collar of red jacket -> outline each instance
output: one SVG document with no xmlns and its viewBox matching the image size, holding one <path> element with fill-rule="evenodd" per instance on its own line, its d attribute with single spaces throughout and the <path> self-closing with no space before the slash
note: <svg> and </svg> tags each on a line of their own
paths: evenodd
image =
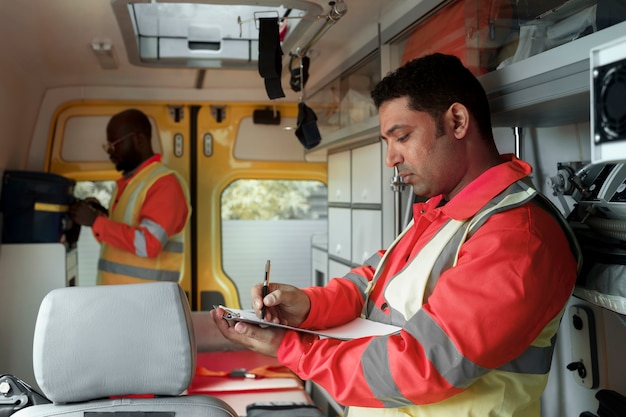
<svg viewBox="0 0 626 417">
<path fill-rule="evenodd" d="M 489 201 L 504 190 L 513 183 L 528 176 L 532 171 L 532 167 L 526 162 L 519 159 L 512 154 L 501 155 L 505 162 L 489 169 L 482 174 L 462 190 L 441 208 L 444 214 L 451 218 L 458 220 L 466 219 L 473 216 Z M 428 203 L 428 206 L 433 208 L 437 206 L 443 198 L 442 195 L 431 198 Z"/>
</svg>

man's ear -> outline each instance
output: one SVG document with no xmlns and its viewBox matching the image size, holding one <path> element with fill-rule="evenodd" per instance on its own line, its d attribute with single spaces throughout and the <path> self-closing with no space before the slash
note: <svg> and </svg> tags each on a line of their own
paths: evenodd
<svg viewBox="0 0 626 417">
<path fill-rule="evenodd" d="M 446 113 L 448 119 L 451 123 L 453 130 L 454 136 L 457 138 L 461 138 L 465 137 L 469 128 L 470 118 L 469 112 L 465 106 L 460 103 L 456 102 L 451 105 Z"/>
<path fill-rule="evenodd" d="M 141 147 L 144 147 L 151 144 L 150 139 L 143 133 L 138 132 L 136 135 L 137 145 Z"/>
</svg>

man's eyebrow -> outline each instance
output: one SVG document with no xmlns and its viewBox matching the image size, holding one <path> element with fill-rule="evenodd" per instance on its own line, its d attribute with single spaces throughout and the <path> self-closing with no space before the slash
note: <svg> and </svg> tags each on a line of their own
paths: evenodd
<svg viewBox="0 0 626 417">
<path fill-rule="evenodd" d="M 387 131 L 382 133 L 380 136 L 381 139 L 384 140 L 389 136 L 395 132 L 397 130 L 406 127 L 403 125 L 396 124 L 387 129 Z"/>
</svg>

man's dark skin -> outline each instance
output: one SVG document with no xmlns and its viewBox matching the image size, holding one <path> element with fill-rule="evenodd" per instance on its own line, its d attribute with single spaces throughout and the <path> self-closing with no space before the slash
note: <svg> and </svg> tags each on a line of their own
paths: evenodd
<svg viewBox="0 0 626 417">
<path fill-rule="evenodd" d="M 129 176 L 144 162 L 154 155 L 149 132 L 142 131 L 137 121 L 139 114 L 136 110 L 128 110 L 112 117 L 107 126 L 106 132 L 107 138 L 106 151 L 109 155 L 109 159 L 115 164 L 116 170 L 121 172 L 125 176 Z M 69 213 L 75 223 L 84 226 L 91 227 L 98 216 L 109 214 L 96 198 L 90 198 L 79 201 L 70 207 Z"/>
</svg>

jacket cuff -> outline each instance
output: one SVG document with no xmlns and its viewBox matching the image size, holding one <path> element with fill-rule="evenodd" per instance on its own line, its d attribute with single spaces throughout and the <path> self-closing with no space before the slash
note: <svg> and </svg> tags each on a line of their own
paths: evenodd
<svg viewBox="0 0 626 417">
<path fill-rule="evenodd" d="M 320 303 L 316 301 L 318 293 L 312 288 L 305 288 L 301 290 L 306 293 L 309 298 L 310 302 L 310 309 L 307 318 L 297 327 L 305 328 L 309 328 L 313 327 L 314 321 L 316 317 L 320 317 L 320 313 L 319 308 Z"/>
<path fill-rule="evenodd" d="M 318 339 L 316 335 L 309 333 L 303 333 L 292 330 L 288 330 L 285 335 L 279 347 L 277 354 L 278 361 L 289 368 L 297 374 L 301 373 L 300 364 L 302 357 L 309 351 L 312 346 L 314 341 Z"/>
<path fill-rule="evenodd" d="M 104 236 L 104 232 L 106 229 L 106 224 L 108 220 L 109 219 L 105 216 L 97 216 L 92 226 L 92 231 L 93 235 L 98 242 L 101 242 Z"/>
</svg>

